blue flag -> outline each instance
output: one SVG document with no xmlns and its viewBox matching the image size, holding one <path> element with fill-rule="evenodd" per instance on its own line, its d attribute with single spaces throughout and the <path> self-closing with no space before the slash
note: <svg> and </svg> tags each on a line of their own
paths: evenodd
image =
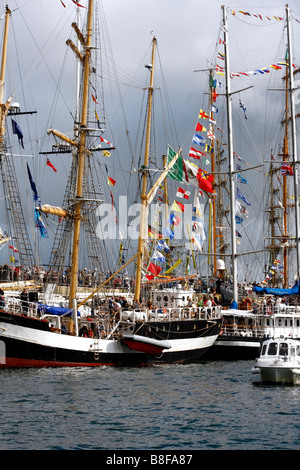
<svg viewBox="0 0 300 470">
<path fill-rule="evenodd" d="M 243 195 L 237 187 L 236 189 L 236 197 L 244 201 L 247 205 L 251 206 L 251 203 L 247 202 L 247 201 Z"/>
<path fill-rule="evenodd" d="M 40 205 L 40 200 L 37 191 L 36 186 L 32 178 L 32 176 L 27 162 L 27 169 L 30 182 L 31 188 L 34 194 L 34 200 L 38 202 Z"/>
<path fill-rule="evenodd" d="M 42 219 L 41 216 L 38 211 L 36 207 L 35 210 L 35 227 L 39 229 L 40 233 L 43 238 L 48 238 L 48 234 Z"/>
<path fill-rule="evenodd" d="M 23 149 L 24 149 L 23 140 L 23 134 L 18 124 L 12 118 L 12 122 L 13 134 L 15 134 L 19 137 L 18 138 L 19 143 L 21 143 Z"/>
</svg>

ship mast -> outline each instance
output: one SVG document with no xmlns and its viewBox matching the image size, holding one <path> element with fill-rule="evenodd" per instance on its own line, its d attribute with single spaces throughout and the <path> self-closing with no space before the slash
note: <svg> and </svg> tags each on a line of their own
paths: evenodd
<svg viewBox="0 0 300 470">
<path fill-rule="evenodd" d="M 235 183 L 233 153 L 232 117 L 232 102 L 230 82 L 229 61 L 228 36 L 227 33 L 227 23 L 226 6 L 222 5 L 223 13 L 224 40 L 225 54 L 225 66 L 226 88 L 227 114 L 228 140 L 229 175 L 230 185 L 231 230 L 232 270 L 233 286 L 233 299 L 236 303 L 238 300 L 237 277 L 237 267 L 236 244 L 236 235 L 235 212 Z"/>
<path fill-rule="evenodd" d="M 217 252 L 216 233 L 216 199 L 214 196 L 211 203 L 212 211 L 212 225 L 213 229 L 212 232 L 212 252 L 215 253 Z M 209 101 L 210 107 L 210 117 L 213 122 L 213 113 L 212 109 L 213 101 L 214 88 L 212 84 L 213 80 L 212 70 L 210 70 L 209 82 L 210 90 L 210 97 Z M 211 170 L 212 174 L 215 174 L 215 150 L 214 139 L 211 142 L 212 151 L 211 158 Z M 217 276 L 217 258 L 214 254 L 212 264 L 212 272 L 213 276 Z M 213 126 L 213 124 L 210 125 Z M 215 185 L 215 183 L 212 184 Z"/>
<path fill-rule="evenodd" d="M 79 242 L 80 240 L 81 210 L 83 191 L 83 177 L 86 148 L 87 121 L 89 80 L 90 66 L 90 54 L 92 31 L 92 22 L 93 0 L 89 0 L 88 11 L 88 15 L 86 37 L 86 43 L 84 59 L 84 75 L 83 92 L 81 108 L 81 116 L 79 136 L 78 155 L 77 183 L 76 196 L 74 229 L 73 238 L 73 244 L 71 270 L 69 301 L 69 307 L 73 308 L 76 294 L 78 279 Z"/>
<path fill-rule="evenodd" d="M 181 148 L 164 169 L 158 178 L 147 194 L 147 182 L 149 158 L 150 146 L 151 128 L 152 112 L 154 73 L 154 64 L 157 40 L 154 36 L 152 43 L 152 54 L 150 72 L 150 83 L 148 89 L 148 103 L 147 120 L 146 135 L 144 159 L 141 198 L 140 226 L 139 233 L 137 257 L 135 284 L 135 289 L 134 296 L 135 300 L 140 300 L 143 254 L 144 248 L 144 244 L 147 234 L 146 222 L 148 219 L 148 207 L 151 203 L 155 195 L 160 184 L 164 181 L 167 174 L 176 162 L 181 152 Z"/>
<path fill-rule="evenodd" d="M 290 101 L 291 113 L 292 147 L 292 156 L 294 179 L 295 216 L 295 227 L 296 249 L 296 279 L 299 280 L 300 272 L 300 256 L 299 233 L 299 213 L 298 190 L 298 174 L 297 176 L 298 168 L 297 145 L 295 114 L 294 86 L 293 63 L 291 43 L 290 18 L 290 13 L 288 5 L 286 5 L 287 30 L 288 42 L 288 49 L 289 83 Z"/>
<path fill-rule="evenodd" d="M 0 141 L 1 149 L 2 151 L 4 141 L 5 127 L 5 118 L 8 112 L 9 104 L 3 102 L 5 77 L 6 65 L 7 47 L 8 35 L 9 17 L 11 13 L 7 5 L 6 7 L 5 20 L 4 35 L 3 39 L 2 56 L 1 64 L 0 79 L 0 100 L 1 110 L 0 133 Z"/>
<path fill-rule="evenodd" d="M 136 272 L 135 285 L 135 293 L 134 295 L 136 300 L 139 300 L 140 295 L 141 283 L 142 268 L 143 246 L 145 238 L 146 229 L 145 225 L 145 221 L 147 217 L 147 202 L 146 198 L 147 188 L 147 172 L 149 160 L 150 139 L 151 129 L 152 106 L 153 96 L 154 69 L 154 65 L 156 46 L 157 41 L 154 36 L 152 43 L 152 55 L 150 73 L 150 83 L 148 89 L 148 109 L 147 120 L 146 137 L 144 159 L 144 170 L 142 182 L 141 204 L 140 223 L 140 228 L 138 244 L 138 250 L 139 254 L 137 258 Z"/>
<path fill-rule="evenodd" d="M 18 185 L 16 178 L 16 172 L 12 154 L 7 152 L 5 143 L 6 119 L 7 115 L 14 115 L 14 112 L 10 108 L 13 95 L 3 102 L 4 98 L 5 79 L 8 39 L 9 19 L 11 12 L 6 4 L 4 32 L 3 37 L 1 66 L 0 77 L 0 150 L 1 174 L 6 210 L 9 219 L 9 223 L 14 233 L 11 237 L 13 244 L 17 247 L 18 251 L 19 262 L 24 266 L 32 266 L 36 261 L 29 236 L 22 206 L 22 200 Z M 27 114 L 27 112 L 18 112 L 18 115 L 23 114 Z M 30 115 L 34 112 L 28 112 Z"/>
</svg>

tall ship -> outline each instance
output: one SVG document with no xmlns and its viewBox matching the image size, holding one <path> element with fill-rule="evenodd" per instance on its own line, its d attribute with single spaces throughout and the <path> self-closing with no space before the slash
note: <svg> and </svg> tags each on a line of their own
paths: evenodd
<svg viewBox="0 0 300 470">
<path fill-rule="evenodd" d="M 222 214 L 228 223 L 228 250 L 222 253 L 223 242 L 212 251 L 212 256 L 221 258 L 227 267 L 228 279 L 227 289 L 220 288 L 222 295 L 226 294 L 232 303 L 231 307 L 223 310 L 224 321 L 222 331 L 206 357 L 216 359 L 248 359 L 257 357 L 264 338 L 285 336 L 299 338 L 300 313 L 299 302 L 299 217 L 297 162 L 296 117 L 294 91 L 294 78 L 299 70 L 293 61 L 291 41 L 291 13 L 287 4 L 284 16 L 264 16 L 260 14 L 233 10 L 223 5 L 223 19 L 218 44 L 217 64 L 209 69 L 211 89 L 210 96 L 215 97 L 215 102 L 211 99 L 210 104 L 214 110 L 215 128 L 222 122 L 220 114 L 222 96 L 225 97 L 228 128 L 227 141 L 223 151 L 228 161 L 227 170 L 214 169 L 220 180 L 226 172 L 228 184 L 227 193 L 230 200 L 227 216 L 222 203 L 214 212 Z M 262 91 L 269 94 L 280 93 L 285 107 L 283 119 L 281 123 L 284 131 L 277 157 L 274 151 L 268 153 L 268 157 L 263 157 L 262 152 L 254 147 L 258 165 L 251 166 L 243 154 L 251 151 L 246 146 L 249 127 L 253 133 L 255 120 L 244 103 L 243 93 L 252 88 L 257 92 L 259 77 L 271 77 L 272 73 L 281 79 L 282 86 Z M 262 22 L 283 25 L 288 35 L 284 43 L 284 58 L 264 67 L 233 72 L 229 60 L 231 56 L 228 18 L 231 14 L 236 22 L 240 19 L 249 24 L 250 28 Z M 260 199 L 260 208 L 250 222 L 248 217 L 253 201 L 245 196 L 248 176 L 257 187 L 257 194 L 252 200 Z M 244 239 L 248 236 L 247 229 L 252 224 L 255 230 L 247 246 L 253 246 L 253 251 L 242 251 L 241 247 Z M 253 277 L 255 260 L 259 260 L 261 270 L 259 276 Z M 277 113 L 271 116 L 280 121 L 279 101 L 272 100 Z M 274 144 L 274 132 L 269 119 L 265 119 L 270 129 L 272 148 Z M 225 287 L 225 270 L 220 272 L 220 282 Z M 234 89 L 236 81 L 245 83 L 241 89 Z M 268 215 L 267 225 L 262 225 L 263 213 Z M 225 224 L 219 222 L 213 231 L 218 235 L 217 230 Z M 268 187 L 270 189 L 267 202 L 263 199 Z M 223 144 L 216 139 L 215 150 Z M 234 124 L 240 127 L 239 132 L 234 132 Z M 253 107 L 261 105 L 253 101 Z M 250 177 L 256 171 L 257 178 Z M 239 139 L 244 143 L 238 147 Z M 262 170 L 266 158 L 266 168 Z M 216 86 L 222 80 L 221 87 Z"/>
<path fill-rule="evenodd" d="M 150 63 L 147 67 L 150 74 L 148 90 L 148 114 L 141 187 L 141 210 L 137 252 L 114 273 L 99 281 L 96 289 L 83 299 L 78 297 L 78 277 L 82 226 L 87 223 L 89 217 L 93 218 L 96 205 L 86 189 L 87 171 L 91 156 L 97 150 L 91 143 L 90 137 L 94 135 L 94 129 L 90 129 L 89 114 L 89 99 L 95 100 L 91 86 L 90 75 L 93 71 L 92 55 L 94 50 L 93 36 L 94 28 L 93 16 L 94 2 L 89 0 L 87 10 L 87 21 L 85 33 L 76 22 L 72 24 L 78 39 L 78 47 L 69 43 L 75 54 L 80 68 L 81 83 L 74 135 L 69 137 L 54 129 L 49 130 L 62 150 L 67 150 L 72 156 L 72 169 L 63 206 L 59 207 L 40 203 L 33 178 L 28 167 L 31 187 L 35 197 L 37 227 L 43 231 L 43 214 L 54 214 L 63 220 L 67 228 L 52 252 L 53 262 L 58 262 L 66 250 L 64 239 L 66 234 L 71 234 L 70 279 L 68 306 L 48 305 L 42 302 L 27 302 L 25 298 L 18 303 L 7 298 L 0 308 L 0 368 L 44 367 L 121 366 L 172 363 L 181 363 L 199 360 L 214 343 L 221 330 L 222 320 L 221 307 L 201 308 L 183 303 L 183 296 L 187 296 L 185 291 L 166 289 L 163 284 L 161 291 L 164 304 L 155 307 L 148 302 L 147 307 L 141 304 L 141 286 L 146 271 L 148 278 L 158 276 L 158 261 L 145 265 L 145 232 L 149 228 L 147 223 L 149 206 L 159 186 L 181 157 L 181 149 L 172 155 L 152 188 L 148 188 L 149 147 L 151 128 L 152 97 L 154 90 L 155 55 L 157 40 L 153 37 Z M 126 308 L 114 300 L 106 313 L 96 314 L 89 309 L 84 312 L 82 307 L 132 262 L 135 262 L 134 295 L 132 308 Z M 5 124 L 10 102 L 2 100 L 1 107 L 2 138 L 0 152 L 4 156 Z M 10 12 L 7 6 L 2 58 L 6 58 L 6 52 Z M 2 69 L 2 82 L 5 83 L 5 75 Z M 109 143 L 101 136 L 101 142 Z"/>
</svg>

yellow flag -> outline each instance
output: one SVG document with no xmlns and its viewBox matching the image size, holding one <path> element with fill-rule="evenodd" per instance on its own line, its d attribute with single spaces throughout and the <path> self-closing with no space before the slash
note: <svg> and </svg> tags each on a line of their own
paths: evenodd
<svg viewBox="0 0 300 470">
<path fill-rule="evenodd" d="M 177 262 L 166 271 L 165 270 L 165 274 L 167 274 L 171 272 L 178 266 L 179 266 L 179 265 L 182 261 L 180 258 Z"/>
</svg>

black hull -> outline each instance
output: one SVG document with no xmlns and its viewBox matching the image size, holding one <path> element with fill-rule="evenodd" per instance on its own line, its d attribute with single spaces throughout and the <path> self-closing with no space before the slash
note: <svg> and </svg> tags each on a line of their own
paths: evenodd
<svg viewBox="0 0 300 470">
<path fill-rule="evenodd" d="M 156 356 L 151 354 L 139 353 L 125 353 L 121 354 L 68 351 L 57 348 L 47 348 L 14 340 L 5 340 L 7 353 L 6 364 L 0 364 L 0 368 L 24 368 L 63 367 L 69 367 L 122 366 L 138 366 L 156 364 L 165 364 L 186 363 L 195 362 L 201 359 L 210 348 L 203 348 L 195 350 L 174 352 L 170 352 Z"/>
<path fill-rule="evenodd" d="M 259 357 L 260 349 L 261 345 L 264 340 L 263 338 L 258 338 L 235 336 L 222 336 L 221 334 L 213 345 L 209 350 L 205 356 L 205 359 L 210 360 L 253 360 Z"/>
<path fill-rule="evenodd" d="M 73 348 L 60 347 L 42 344 L 38 339 L 40 334 L 46 333 L 54 339 L 58 337 L 63 344 L 64 335 L 51 332 L 48 323 L 18 315 L 14 315 L 4 312 L 0 312 L 1 327 L 9 324 L 16 325 L 30 329 L 32 336 L 30 342 L 25 338 L 18 338 L 0 333 L 0 344 L 5 345 L 1 352 L 5 349 L 5 357 L 0 358 L 0 368 L 51 367 L 116 366 L 135 366 L 153 364 L 165 364 L 195 362 L 201 359 L 211 347 L 199 343 L 208 337 L 215 337 L 219 334 L 221 327 L 221 318 L 210 322 L 204 320 L 169 322 L 150 322 L 136 325 L 136 333 L 157 339 L 171 341 L 182 340 L 186 346 L 180 349 L 166 350 L 159 354 L 148 354 L 144 352 L 134 352 L 125 346 L 123 346 L 122 352 L 118 351 L 85 350 Z M 191 348 L 191 343 L 199 339 L 198 347 Z M 86 337 L 77 339 L 86 341 Z M 112 344 L 118 341 L 111 341 Z M 89 343 L 95 341 L 91 339 Z"/>
</svg>

